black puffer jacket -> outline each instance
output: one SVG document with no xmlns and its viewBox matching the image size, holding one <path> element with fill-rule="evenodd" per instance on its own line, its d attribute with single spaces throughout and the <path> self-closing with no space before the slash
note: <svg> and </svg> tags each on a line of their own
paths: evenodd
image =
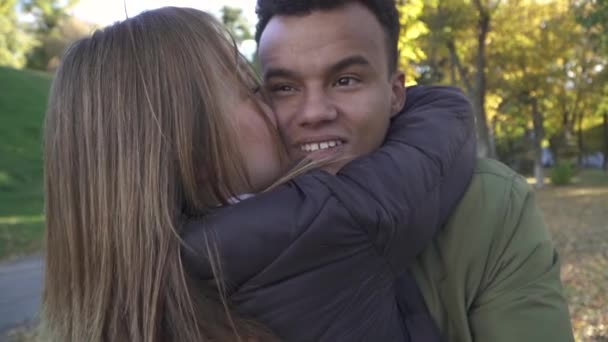
<svg viewBox="0 0 608 342">
<path fill-rule="evenodd" d="M 435 235 L 465 191 L 472 175 L 475 156 L 473 113 L 468 100 L 458 89 L 444 87 L 418 87 L 408 88 L 406 107 L 393 119 L 386 141 L 378 151 L 347 164 L 336 176 L 320 170 L 307 173 L 272 191 L 221 209 L 202 219 L 194 220 L 187 225 L 183 236 L 189 248 L 184 248 L 184 262 L 188 271 L 197 279 L 205 281 L 213 277 L 207 258 L 205 235 L 213 239 L 218 247 L 231 303 L 237 311 L 262 323 L 285 341 L 407 341 L 426 337 L 407 331 L 416 328 L 406 323 L 407 315 L 400 306 L 395 280 L 399 276 L 407 276 L 408 265 Z M 411 296 L 419 296 L 418 291 L 412 291 Z"/>
</svg>

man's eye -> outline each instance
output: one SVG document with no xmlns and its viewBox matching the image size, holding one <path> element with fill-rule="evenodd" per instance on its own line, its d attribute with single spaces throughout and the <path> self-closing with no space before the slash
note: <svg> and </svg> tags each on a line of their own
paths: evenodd
<svg viewBox="0 0 608 342">
<path fill-rule="evenodd" d="M 342 77 L 333 85 L 338 86 L 352 86 L 358 83 L 359 81 L 359 80 L 353 77 L 349 76 L 345 77 Z"/>
<path fill-rule="evenodd" d="M 291 92 L 295 90 L 296 89 L 288 85 L 277 85 L 275 86 L 271 86 L 270 89 L 273 92 L 280 92 L 282 93 Z"/>
</svg>

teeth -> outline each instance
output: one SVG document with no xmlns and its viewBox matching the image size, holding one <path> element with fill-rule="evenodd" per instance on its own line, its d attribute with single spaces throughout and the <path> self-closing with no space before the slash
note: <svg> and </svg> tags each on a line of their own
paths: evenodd
<svg viewBox="0 0 608 342">
<path fill-rule="evenodd" d="M 332 140 L 334 141 L 329 141 L 316 143 L 312 143 L 304 144 L 301 146 L 301 150 L 307 152 L 314 152 L 320 150 L 324 150 L 338 146 L 342 145 L 342 142 L 338 140 Z"/>
</svg>

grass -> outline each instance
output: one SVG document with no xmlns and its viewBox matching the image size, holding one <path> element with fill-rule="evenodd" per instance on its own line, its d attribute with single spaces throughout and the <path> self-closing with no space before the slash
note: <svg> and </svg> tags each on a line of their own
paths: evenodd
<svg viewBox="0 0 608 342">
<path fill-rule="evenodd" d="M 4 336 L 0 336 L 0 338 L 4 338 L 8 342 L 43 342 L 47 340 L 39 333 L 39 329 L 37 325 L 27 325 L 22 327 L 17 328 L 10 331 Z"/>
<path fill-rule="evenodd" d="M 30 71 L 23 71 L 0 67 L 0 82 L 3 86 L 0 95 L 0 259 L 16 255 L 25 254 L 39 250 L 42 244 L 43 223 L 41 218 L 43 206 L 42 181 L 42 125 L 51 78 L 50 74 Z"/>
<path fill-rule="evenodd" d="M 606 171 L 595 169 L 583 169 L 581 170 L 576 170 L 573 177 L 572 182 L 569 186 L 589 187 L 596 186 L 608 186 L 608 174 Z M 544 171 L 544 181 L 545 185 L 551 185 L 551 181 L 550 177 L 552 170 L 551 168 L 545 168 Z M 529 184 L 534 185 L 536 184 L 536 179 L 532 176 L 528 176 L 527 180 Z"/>
<path fill-rule="evenodd" d="M 578 174 L 575 178 L 575 184 L 578 184 L 580 186 L 590 187 L 599 186 L 604 186 L 608 187 L 608 172 L 601 170 L 584 170 Z"/>
<path fill-rule="evenodd" d="M 560 254 L 562 263 L 562 278 L 570 309 L 575 336 L 577 341 L 591 342 L 608 341 L 608 173 L 598 170 L 586 170 L 579 174 L 573 185 L 560 187 L 548 186 L 537 193 L 538 203 L 544 212 L 546 221 L 553 235 L 556 246 Z"/>
<path fill-rule="evenodd" d="M 37 220 L 33 220 L 33 222 L 12 224 L 0 224 L 0 258 L 15 257 L 39 252 L 43 246 L 43 237 L 44 231 L 41 217 Z"/>
</svg>

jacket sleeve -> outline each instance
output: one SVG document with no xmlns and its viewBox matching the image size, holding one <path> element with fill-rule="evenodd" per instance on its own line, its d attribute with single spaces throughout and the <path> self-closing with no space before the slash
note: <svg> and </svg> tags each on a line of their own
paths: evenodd
<svg viewBox="0 0 608 342">
<path fill-rule="evenodd" d="M 512 190 L 503 227 L 494 238 L 494 245 L 486 261 L 486 268 L 480 286 L 479 294 L 472 304 L 469 314 L 469 321 L 473 340 L 481 342 L 521 341 L 525 342 L 546 341 L 566 342 L 574 341 L 568 308 L 560 281 L 560 263 L 547 228 L 535 203 L 533 192 L 520 179 Z"/>
<path fill-rule="evenodd" d="M 392 122 L 385 143 L 377 151 L 349 163 L 335 176 L 319 169 L 298 177 L 274 190 L 225 208 L 215 214 L 190 223 L 186 235 L 185 241 L 201 241 L 201 231 L 212 232 L 227 264 L 238 264 L 240 270 L 259 270 L 281 254 L 289 244 L 311 228 L 335 240 L 352 241 L 353 232 L 365 237 L 389 262 L 395 272 L 401 273 L 432 238 L 445 217 L 440 217 L 442 207 L 451 207 L 464 192 L 472 175 L 475 156 L 473 115 L 469 101 L 458 89 L 446 87 L 417 87 L 408 89 L 408 103 L 404 109 Z M 237 283 L 252 276 L 253 271 L 231 276 Z M 324 258 L 319 254 L 325 251 L 330 253 L 337 249 L 326 249 L 315 252 L 312 263 Z M 193 255 L 207 255 L 200 253 L 186 253 L 186 262 L 196 259 Z M 193 247 L 185 250 L 199 250 L 200 246 L 189 244 Z M 255 249 L 255 258 L 250 254 Z"/>
<path fill-rule="evenodd" d="M 408 89 L 408 103 L 402 112 L 393 120 L 385 143 L 377 152 L 348 164 L 327 185 L 360 225 L 366 230 L 381 254 L 387 257 L 395 272 L 402 273 L 429 242 L 446 221 L 450 213 L 465 192 L 472 177 L 475 161 L 475 138 L 473 113 L 468 99 L 457 88 L 438 86 L 419 86 Z"/>
</svg>

